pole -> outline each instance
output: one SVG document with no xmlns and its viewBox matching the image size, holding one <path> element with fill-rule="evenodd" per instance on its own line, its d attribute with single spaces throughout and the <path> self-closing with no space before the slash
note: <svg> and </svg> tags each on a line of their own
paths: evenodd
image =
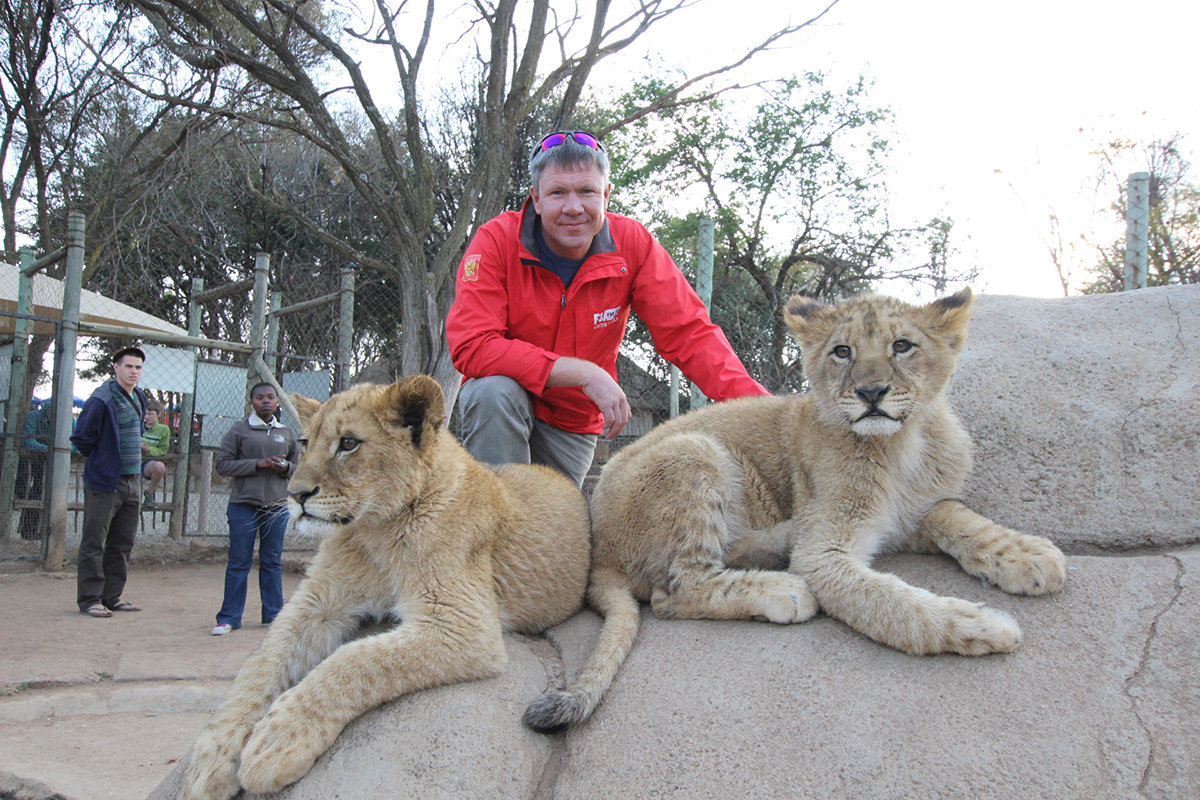
<svg viewBox="0 0 1200 800">
<path fill-rule="evenodd" d="M 698 239 L 698 255 L 696 285 L 696 290 L 701 300 L 707 308 L 711 305 L 713 270 L 714 224 L 713 220 L 702 218 L 699 222 Z M 708 399 L 694 383 L 692 383 L 690 408 L 697 408 L 707 404 Z"/>
<path fill-rule="evenodd" d="M 70 441 L 73 396 L 76 371 L 76 352 L 79 326 L 85 232 L 85 218 L 81 212 L 69 212 L 68 219 L 66 270 L 63 295 L 62 324 L 55 359 L 56 386 L 53 399 L 55 411 L 54 437 L 50 466 L 51 472 L 47 555 L 43 566 L 46 571 L 62 570 L 65 548 L 67 504 L 67 492 L 70 468 Z"/>
<path fill-rule="evenodd" d="M 338 349 L 338 367 L 336 385 L 336 391 L 343 391 L 349 385 L 349 373 L 353 350 L 354 301 L 355 293 L 355 263 L 348 263 L 340 269 L 340 300 L 337 345 Z"/>
<path fill-rule="evenodd" d="M 27 400 L 25 388 L 31 321 L 24 317 L 32 315 L 32 276 L 26 271 L 34 263 L 33 252 L 28 248 L 22 248 L 20 252 L 21 271 L 18 276 L 18 295 L 17 310 L 18 316 L 15 322 L 15 330 L 11 358 L 11 366 L 5 428 L 6 435 L 3 440 L 3 450 L 0 463 L 0 539 L 9 538 L 11 531 L 16 475 L 18 469 L 21 413 Z"/>
<path fill-rule="evenodd" d="M 190 470 L 190 448 L 194 426 L 194 392 L 182 394 L 179 412 L 178 457 L 172 485 L 172 508 L 168 531 L 168 537 L 175 541 L 181 541 L 186 520 L 187 506 L 187 488 Z M 201 304 L 198 298 L 203 292 L 204 282 L 203 278 L 193 278 L 191 282 L 191 294 L 188 313 L 188 336 L 199 337 L 202 312 Z M 198 364 L 199 348 L 194 348 L 196 354 Z M 195 386 L 195 373 L 193 373 L 193 390 Z"/>
<path fill-rule="evenodd" d="M 1127 190 L 1125 266 L 1124 288 L 1126 291 L 1139 288 L 1146 288 L 1147 282 L 1150 174 L 1146 172 L 1139 172 L 1128 175 Z"/>
<path fill-rule="evenodd" d="M 281 365 L 281 358 L 279 352 L 279 312 L 282 306 L 282 293 L 274 290 L 271 294 L 270 313 L 268 319 L 266 337 L 266 352 L 271 355 L 271 360 L 267 363 L 273 372 L 279 372 Z"/>
<path fill-rule="evenodd" d="M 251 351 L 249 362 L 247 366 L 247 381 L 246 394 L 248 397 L 251 386 L 258 381 L 256 365 L 263 362 L 265 334 L 265 314 L 267 299 L 270 257 L 264 253 L 258 253 L 255 258 L 254 275 L 254 291 L 252 300 L 250 345 Z"/>
</svg>

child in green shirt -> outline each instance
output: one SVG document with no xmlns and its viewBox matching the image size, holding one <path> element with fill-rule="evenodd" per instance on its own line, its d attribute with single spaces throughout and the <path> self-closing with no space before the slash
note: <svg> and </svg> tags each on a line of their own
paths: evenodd
<svg viewBox="0 0 1200 800">
<path fill-rule="evenodd" d="M 170 444 L 171 433 L 169 427 L 159 422 L 159 407 L 148 406 L 145 413 L 144 420 L 146 430 L 142 437 L 142 452 L 143 456 L 142 475 L 150 482 L 144 486 L 143 504 L 151 506 L 154 502 L 154 494 L 165 474 L 166 468 L 163 462 L 155 459 L 166 454 Z"/>
</svg>

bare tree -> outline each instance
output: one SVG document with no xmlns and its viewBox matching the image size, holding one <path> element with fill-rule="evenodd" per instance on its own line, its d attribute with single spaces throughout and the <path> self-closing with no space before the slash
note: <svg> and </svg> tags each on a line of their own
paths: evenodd
<svg viewBox="0 0 1200 800">
<path fill-rule="evenodd" d="M 137 65 L 139 52 L 125 36 L 132 11 L 51 0 L 0 0 L 0 38 L 5 56 L 0 61 L 0 106 L 4 119 L 0 135 L 0 221 L 3 225 L 3 259 L 15 262 L 17 246 L 25 242 L 46 253 L 62 245 L 67 210 L 78 207 L 79 165 L 110 128 L 121 104 L 114 101 L 119 84 L 114 72 Z M 131 186 L 108 183 L 91 196 L 87 208 L 90 220 L 129 200 Z M 125 155 L 144 148 L 145 136 L 161 122 L 161 112 L 144 119 L 144 127 L 127 140 Z M 29 364 L 40 365 L 53 337 L 36 335 L 31 343 Z M 154 174 L 165 153 L 149 153 L 140 172 L 143 183 Z M 103 268 L 102 248 L 93 248 L 86 262 L 90 272 Z M 29 396 L 40 375 L 37 369 L 29 370 L 25 397 Z M 90 35 L 86 44 L 72 33 L 82 29 Z M 61 266 L 48 272 L 61 278 Z"/>
<path fill-rule="evenodd" d="M 431 0 L 414 16 L 404 1 L 375 0 L 373 21 L 357 26 L 333 3 L 260 0 L 252 5 L 236 0 L 132 0 L 158 34 L 159 44 L 194 75 L 212 75 L 215 83 L 230 80 L 230 72 L 250 78 L 245 91 L 219 92 L 203 103 L 180 96 L 164 79 L 156 86 L 133 82 L 150 96 L 245 124 L 289 131 L 309 141 L 337 164 L 337 179 L 347 183 L 371 224 L 369 230 L 344 231 L 295 200 L 265 189 L 259 173 L 242 176 L 253 199 L 278 214 L 290 216 L 340 258 L 393 276 L 400 293 L 396 321 L 403 334 L 398 369 L 433 374 L 452 397 L 458 382 L 442 337 L 442 321 L 453 295 L 453 275 L 463 247 L 476 226 L 502 210 L 510 192 L 514 158 L 528 148 L 523 125 L 540 108 L 553 104 L 555 125 L 569 125 L 595 67 L 686 6 L 689 0 L 639 0 L 623 16 L 606 0 L 599 0 L 590 14 L 561 16 L 550 0 L 478 0 L 470 7 L 475 15 L 455 41 L 455 52 L 472 51 L 474 60 L 430 50 L 435 24 L 449 15 L 444 4 Z M 824 15 L 826 7 L 810 20 L 774 32 L 737 62 L 682 84 L 668 94 L 612 123 L 613 128 L 652 112 L 687 104 L 712 91 L 710 81 Z M 395 103 L 378 103 L 361 59 L 366 48 L 385 48 L 400 92 Z M 444 74 L 465 73 L 458 111 L 423 87 L 422 72 L 429 68 Z"/>
</svg>

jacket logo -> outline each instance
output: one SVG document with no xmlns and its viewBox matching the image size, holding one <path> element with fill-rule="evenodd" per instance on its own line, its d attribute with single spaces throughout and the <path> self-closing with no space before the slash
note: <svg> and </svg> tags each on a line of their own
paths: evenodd
<svg viewBox="0 0 1200 800">
<path fill-rule="evenodd" d="M 463 263 L 463 281 L 478 281 L 478 272 L 481 256 L 477 254 L 472 254 L 465 257 Z"/>
<path fill-rule="evenodd" d="M 619 306 L 593 314 L 594 329 L 598 329 L 605 328 L 617 320 L 621 307 Z"/>
</svg>

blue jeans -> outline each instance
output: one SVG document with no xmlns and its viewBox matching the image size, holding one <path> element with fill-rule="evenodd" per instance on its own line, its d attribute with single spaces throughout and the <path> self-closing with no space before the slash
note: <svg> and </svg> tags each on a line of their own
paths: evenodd
<svg viewBox="0 0 1200 800">
<path fill-rule="evenodd" d="M 260 539 L 258 580 L 262 607 L 262 624 L 269 624 L 281 610 L 283 602 L 281 559 L 288 516 L 286 506 L 262 508 L 249 504 L 229 503 L 227 510 L 230 534 L 229 550 L 222 607 L 216 618 L 218 624 L 227 624 L 240 629 L 247 593 L 248 575 L 252 565 L 255 541 Z"/>
</svg>

